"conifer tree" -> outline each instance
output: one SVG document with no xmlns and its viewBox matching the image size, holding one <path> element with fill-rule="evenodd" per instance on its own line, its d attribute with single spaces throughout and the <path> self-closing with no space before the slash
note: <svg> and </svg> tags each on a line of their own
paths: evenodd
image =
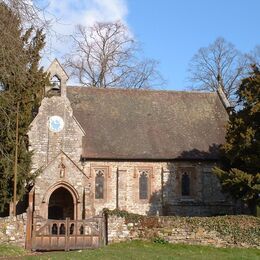
<svg viewBox="0 0 260 260">
<path fill-rule="evenodd" d="M 44 87 L 47 81 L 47 77 L 42 68 L 39 68 L 40 52 L 44 45 L 44 36 L 41 30 L 35 30 L 31 28 L 28 30 L 24 31 L 20 20 L 4 3 L 0 3 L 0 30 L 1 34 L 0 41 L 0 133 L 0 211 L 3 210 L 4 206 L 13 199 L 14 163 L 14 159 L 16 143 L 16 118 L 19 122 L 18 141 L 18 156 L 17 179 L 17 190 L 19 199 L 25 193 L 28 186 L 35 177 L 30 172 L 32 153 L 28 151 L 28 147 L 27 133 L 29 129 L 29 125 L 33 118 L 34 111 L 36 111 L 43 95 Z"/>
<path fill-rule="evenodd" d="M 256 206 L 260 204 L 260 72 L 258 67 L 254 66 L 250 76 L 242 80 L 241 84 L 237 92 L 239 100 L 239 110 L 233 112 L 230 118 L 226 138 L 226 142 L 223 148 L 225 159 L 225 164 L 223 169 L 215 168 L 214 172 L 219 178 L 223 188 L 223 190 L 229 192 L 236 199 L 241 199 L 247 203 L 252 213 L 255 213 Z"/>
</svg>

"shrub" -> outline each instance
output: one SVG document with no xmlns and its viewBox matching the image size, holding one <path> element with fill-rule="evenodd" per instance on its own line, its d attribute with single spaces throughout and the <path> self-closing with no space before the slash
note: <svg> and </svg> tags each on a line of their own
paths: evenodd
<svg viewBox="0 0 260 260">
<path fill-rule="evenodd" d="M 152 243 L 161 244 L 168 244 L 169 242 L 163 238 L 161 237 L 155 237 L 152 241 L 154 242 Z"/>
</svg>

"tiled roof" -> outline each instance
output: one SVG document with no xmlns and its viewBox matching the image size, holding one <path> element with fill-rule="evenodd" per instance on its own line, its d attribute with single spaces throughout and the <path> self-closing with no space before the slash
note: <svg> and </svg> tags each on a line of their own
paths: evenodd
<svg viewBox="0 0 260 260">
<path fill-rule="evenodd" d="M 83 145 L 82 158 L 140 160 L 138 159 L 157 160 L 180 159 L 218 159 L 218 147 L 225 141 L 225 126 L 228 119 L 228 115 L 217 93 L 167 91 L 112 89 L 104 89 L 81 87 L 68 87 L 67 92 L 68 97 L 72 105 L 74 115 L 85 131 L 86 135 L 83 139 Z"/>
</svg>

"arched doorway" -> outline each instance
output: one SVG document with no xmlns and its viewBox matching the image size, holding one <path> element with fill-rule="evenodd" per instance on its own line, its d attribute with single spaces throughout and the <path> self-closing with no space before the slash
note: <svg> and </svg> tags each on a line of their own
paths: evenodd
<svg viewBox="0 0 260 260">
<path fill-rule="evenodd" d="M 63 187 L 60 187 L 55 190 L 54 190 L 49 199 L 48 212 L 48 219 L 65 219 L 67 218 L 74 219 L 74 204 L 72 195 L 69 190 Z"/>
</svg>

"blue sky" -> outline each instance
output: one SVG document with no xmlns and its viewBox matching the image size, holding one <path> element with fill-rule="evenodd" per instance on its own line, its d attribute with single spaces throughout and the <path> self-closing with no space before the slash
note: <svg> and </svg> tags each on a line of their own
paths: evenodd
<svg viewBox="0 0 260 260">
<path fill-rule="evenodd" d="M 49 8 L 51 13 L 58 14 L 61 22 L 55 28 L 61 33 L 69 33 L 77 23 L 82 23 L 86 25 L 96 21 L 111 21 L 121 19 L 127 24 L 136 39 L 141 42 L 145 57 L 157 59 L 160 63 L 159 70 L 167 82 L 165 89 L 184 89 L 188 84 L 186 79 L 188 66 L 190 60 L 200 47 L 206 47 L 220 36 L 224 37 L 227 41 L 232 42 L 241 52 L 248 52 L 256 46 L 260 44 L 260 0 L 146 0 L 49 0 Z M 61 51 L 52 54 L 52 56 L 61 56 L 66 50 L 63 45 L 62 48 L 56 47 Z M 39 0 L 46 3 L 47 0 Z"/>
</svg>

